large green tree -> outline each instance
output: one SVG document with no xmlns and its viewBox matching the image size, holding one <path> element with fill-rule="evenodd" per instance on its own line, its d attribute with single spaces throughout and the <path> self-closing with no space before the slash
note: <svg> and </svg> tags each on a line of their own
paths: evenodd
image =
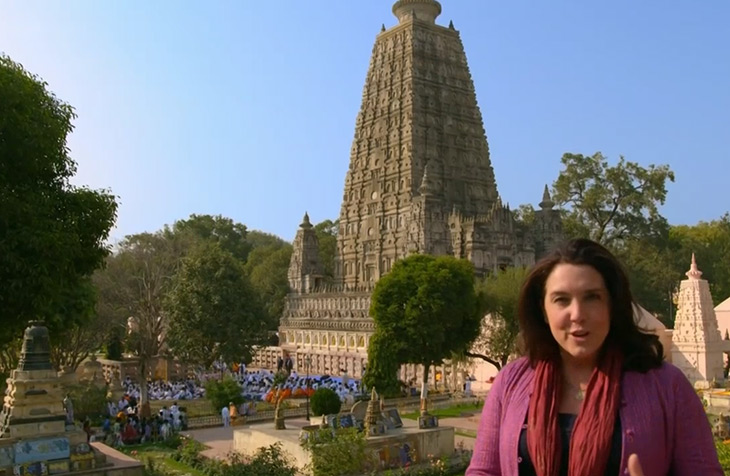
<svg viewBox="0 0 730 476">
<path fill-rule="evenodd" d="M 327 219 L 313 226 L 318 240 L 320 261 L 323 267 L 324 273 L 328 278 L 332 278 L 334 274 L 334 261 L 336 253 L 337 239 L 339 224 L 339 219 L 334 221 Z"/>
<path fill-rule="evenodd" d="M 623 156 L 613 166 L 600 152 L 590 156 L 567 153 L 561 159 L 563 169 L 553 185 L 553 200 L 566 210 L 564 217 L 564 228 L 568 237 L 588 237 L 610 247 L 617 248 L 627 239 L 661 234 L 667 232 L 667 222 L 657 209 L 666 199 L 666 181 L 674 181 L 674 174 L 667 165 L 642 167 L 637 163 L 625 160 Z"/>
<path fill-rule="evenodd" d="M 289 289 L 287 273 L 292 251 L 292 245 L 282 241 L 281 243 L 255 247 L 251 252 L 245 266 L 245 270 L 263 306 L 262 310 L 270 330 L 276 330 L 283 311 L 286 297 Z"/>
<path fill-rule="evenodd" d="M 669 234 L 669 249 L 671 254 L 672 266 L 677 273 L 681 273 L 681 277 L 684 278 L 684 274 L 689 268 L 692 253 L 695 253 L 698 264 L 703 273 L 703 279 L 708 280 L 713 300 L 716 305 L 730 296 L 730 213 L 726 213 L 721 218 L 707 222 L 700 222 L 694 226 L 680 225 L 671 227 Z"/>
<path fill-rule="evenodd" d="M 480 315 L 483 316 L 480 334 L 472 345 L 471 349 L 465 352 L 465 356 L 481 359 L 495 366 L 499 371 L 516 351 L 519 328 L 517 313 L 517 308 L 520 290 L 529 270 L 525 268 L 509 268 L 487 276 L 477 283 L 477 293 L 479 300 Z"/>
<path fill-rule="evenodd" d="M 169 321 L 167 341 L 173 354 L 187 362 L 209 367 L 216 359 L 250 362 L 254 346 L 262 344 L 266 336 L 266 321 L 262 319 L 261 307 L 255 292 L 244 271 L 243 266 L 234 256 L 215 243 L 208 243 L 198 247 L 185 258 L 181 269 L 174 281 L 174 285 L 165 302 L 165 308 Z"/>
<path fill-rule="evenodd" d="M 673 266 L 672 253 L 668 246 L 667 238 L 663 236 L 657 237 L 646 237 L 630 238 L 624 241 L 621 248 L 615 251 L 625 267 L 631 284 L 632 293 L 635 301 L 651 313 L 659 317 L 667 326 L 673 326 L 673 310 L 672 297 L 683 276 L 682 272 Z"/>
<path fill-rule="evenodd" d="M 405 363 L 423 364 L 424 368 L 424 381 L 427 381 L 429 367 L 451 357 L 452 353 L 464 352 L 478 335 L 481 321 L 474 284 L 474 269 L 470 262 L 448 256 L 412 255 L 395 263 L 391 271 L 378 281 L 373 292 L 370 312 L 375 322 L 375 334 L 370 344 L 368 368 L 376 369 L 383 366 L 371 356 L 380 356 L 395 360 L 398 365 Z M 385 345 L 388 352 L 380 352 L 376 345 Z M 375 381 L 365 381 L 369 385 L 380 385 Z"/>
<path fill-rule="evenodd" d="M 167 322 L 163 306 L 164 299 L 170 289 L 180 262 L 180 250 L 175 241 L 166 236 L 162 230 L 155 233 L 142 233 L 126 237 L 117 247 L 113 255 L 108 258 L 106 268 L 95 275 L 94 280 L 98 295 L 97 312 L 100 319 L 107 323 L 108 336 L 115 340 L 124 335 L 125 348 L 139 358 L 137 381 L 146 381 L 154 357 L 162 354 L 165 348 Z M 147 412 L 148 404 L 147 386 L 141 385 L 140 402 L 143 412 Z"/>
<path fill-rule="evenodd" d="M 249 241 L 247 227 L 228 218 L 220 215 L 200 215 L 192 214 L 189 218 L 177 221 L 170 227 L 165 227 L 163 236 L 176 243 L 181 257 L 200 243 L 216 242 L 225 250 L 232 254 L 240 263 L 245 263 L 253 246 Z"/>
<path fill-rule="evenodd" d="M 87 278 L 84 284 L 78 288 L 77 292 L 81 294 L 78 299 L 68 299 L 69 303 L 76 303 L 78 307 L 74 309 L 65 308 L 64 312 L 83 317 L 83 321 L 70 324 L 50 335 L 51 343 L 51 359 L 56 369 L 60 370 L 64 368 L 75 370 L 84 359 L 102 347 L 109 330 L 109 322 L 99 318 L 94 308 L 87 305 L 88 302 L 97 301 L 95 288 L 91 278 Z"/>
<path fill-rule="evenodd" d="M 109 251 L 105 242 L 116 219 L 117 202 L 109 192 L 70 185 L 70 179 L 76 174 L 77 164 L 68 153 L 67 138 L 73 129 L 74 109 L 48 91 L 46 83 L 6 56 L 0 56 L 0 323 L 0 348 L 10 348 L 9 343 L 20 336 L 28 321 L 39 318 L 45 320 L 53 332 L 84 320 L 93 304 L 93 293 L 85 292 L 86 283 L 93 272 L 102 265 Z"/>
</svg>

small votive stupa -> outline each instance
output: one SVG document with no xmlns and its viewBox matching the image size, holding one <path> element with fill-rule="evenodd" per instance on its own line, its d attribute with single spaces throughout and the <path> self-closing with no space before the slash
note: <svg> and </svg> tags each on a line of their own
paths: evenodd
<svg viewBox="0 0 730 476">
<path fill-rule="evenodd" d="M 97 468 L 105 464 L 103 456 L 95 454 L 88 442 L 86 434 L 78 427 L 67 420 L 68 416 L 63 404 L 64 396 L 61 379 L 50 362 L 50 345 L 48 331 L 41 321 L 32 321 L 25 330 L 19 364 L 7 380 L 7 389 L 0 418 L 0 471 L 5 470 L 5 474 L 26 475 L 58 474 L 78 470 Z"/>
<path fill-rule="evenodd" d="M 687 278 L 680 283 L 677 314 L 675 320 L 675 328 L 673 334 L 672 363 L 679 367 L 696 388 L 710 388 L 713 381 L 719 382 L 723 380 L 723 353 L 728 345 L 728 341 L 723 341 L 718 326 L 708 282 L 701 278 L 702 272 L 698 269 L 694 254 L 693 253 L 690 270 L 686 273 Z"/>
</svg>

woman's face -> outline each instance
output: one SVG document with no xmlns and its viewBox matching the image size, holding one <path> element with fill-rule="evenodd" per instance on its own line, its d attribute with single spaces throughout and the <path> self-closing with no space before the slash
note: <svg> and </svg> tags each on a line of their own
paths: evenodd
<svg viewBox="0 0 730 476">
<path fill-rule="evenodd" d="M 595 364 L 597 356 L 608 334 L 610 326 L 610 297 L 601 274 L 590 265 L 576 265 L 563 263 L 555 266 L 545 283 L 544 309 L 547 322 L 553 336 L 560 347 L 562 358 L 574 361 L 579 364 Z"/>
</svg>

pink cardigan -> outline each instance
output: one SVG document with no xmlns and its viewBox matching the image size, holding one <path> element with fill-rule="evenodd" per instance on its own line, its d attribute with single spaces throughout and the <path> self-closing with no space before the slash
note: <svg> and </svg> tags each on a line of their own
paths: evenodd
<svg viewBox="0 0 730 476">
<path fill-rule="evenodd" d="M 623 436 L 622 441 L 621 474 L 628 474 L 627 457 L 634 452 L 638 455 L 646 476 L 722 476 L 723 472 L 719 463 L 708 419 L 700 400 L 689 382 L 679 369 L 667 362 L 660 367 L 643 374 L 636 372 L 625 372 L 622 379 L 620 417 Z M 471 463 L 465 476 L 518 476 L 518 446 L 519 436 L 527 415 L 530 396 L 533 391 L 533 370 L 525 357 L 506 365 L 499 373 L 495 380 L 484 407 Z"/>
</svg>

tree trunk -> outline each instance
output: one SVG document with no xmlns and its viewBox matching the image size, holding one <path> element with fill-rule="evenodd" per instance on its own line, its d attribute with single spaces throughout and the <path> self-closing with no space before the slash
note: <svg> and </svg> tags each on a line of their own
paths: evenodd
<svg viewBox="0 0 730 476">
<path fill-rule="evenodd" d="M 427 408 L 428 386 L 428 376 L 429 372 L 430 364 L 426 363 L 427 364 L 423 364 L 423 371 L 422 382 L 420 408 L 422 415 L 427 413 Z"/>
<path fill-rule="evenodd" d="M 140 385 L 140 398 L 138 403 L 139 407 L 139 418 L 151 418 L 151 410 L 149 401 L 147 381 L 147 369 L 149 365 L 148 359 L 145 357 L 141 357 L 139 363 L 139 367 L 138 377 Z"/>
<path fill-rule="evenodd" d="M 474 353 L 470 352 L 466 352 L 465 355 L 468 357 L 474 358 L 478 358 L 485 361 L 494 366 L 495 366 L 498 371 L 502 368 L 503 364 L 502 364 L 498 361 L 491 358 L 482 354 Z"/>
</svg>

